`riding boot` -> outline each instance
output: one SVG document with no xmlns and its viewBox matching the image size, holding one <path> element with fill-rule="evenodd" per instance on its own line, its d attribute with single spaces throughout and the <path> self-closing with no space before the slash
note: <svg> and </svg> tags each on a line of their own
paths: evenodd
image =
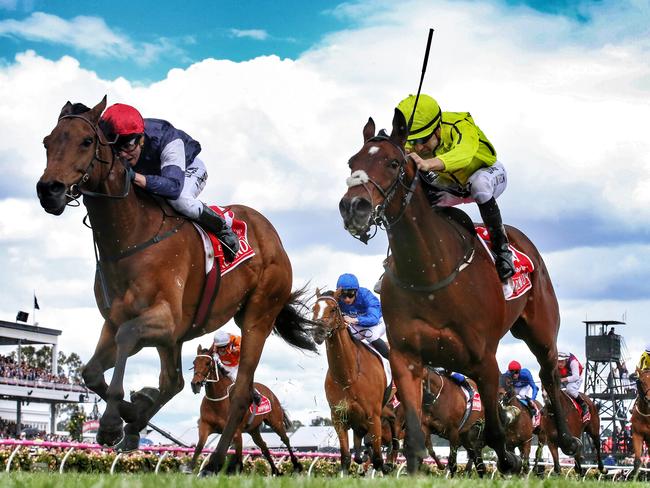
<svg viewBox="0 0 650 488">
<path fill-rule="evenodd" d="M 203 203 L 203 210 L 196 221 L 208 231 L 216 235 L 222 245 L 224 256 L 225 263 L 231 263 L 239 249 L 239 239 L 227 224 L 224 218 L 218 214 L 207 205 Z"/>
<path fill-rule="evenodd" d="M 515 269 L 513 262 L 513 256 L 509 248 L 508 240 L 505 229 L 503 225 L 499 208 L 494 197 L 482 204 L 478 204 L 479 210 L 484 223 L 490 235 L 491 245 L 493 251 L 495 255 L 495 266 L 500 279 L 505 284 L 508 279 L 514 275 Z"/>
<path fill-rule="evenodd" d="M 253 388 L 252 391 L 253 401 L 255 404 L 255 405 L 259 406 L 262 400 L 262 396 L 260 392 L 255 388 Z"/>
<path fill-rule="evenodd" d="M 529 398 L 526 398 L 526 405 L 530 414 L 531 418 L 533 418 L 534 419 L 537 413 L 537 411 L 533 400 Z"/>
<path fill-rule="evenodd" d="M 584 422 L 589 419 L 585 418 L 589 415 L 589 407 L 586 401 L 582 396 L 583 395 L 577 394 L 579 395 L 575 398 L 580 407 L 582 411 L 582 421 Z"/>
<path fill-rule="evenodd" d="M 389 359 L 389 350 L 388 346 L 385 341 L 380 338 L 376 339 L 370 343 L 380 355 L 386 359 Z"/>
</svg>

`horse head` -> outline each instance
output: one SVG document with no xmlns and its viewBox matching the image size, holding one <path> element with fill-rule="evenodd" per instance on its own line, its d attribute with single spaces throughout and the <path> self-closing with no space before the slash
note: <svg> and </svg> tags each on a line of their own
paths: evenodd
<svg viewBox="0 0 650 488">
<path fill-rule="evenodd" d="M 346 325 L 343 319 L 339 305 L 340 291 L 326 291 L 321 294 L 320 290 L 316 290 L 316 301 L 312 309 L 313 315 L 313 327 L 312 332 L 315 342 L 320 345 L 336 331 L 340 329 L 344 329 Z"/>
<path fill-rule="evenodd" d="M 97 188 L 102 182 L 109 180 L 109 175 L 116 176 L 126 171 L 123 165 L 114 165 L 115 158 L 112 152 L 110 144 L 106 139 L 99 126 L 100 117 L 106 106 L 106 96 L 96 106 L 91 109 L 82 104 L 68 102 L 64 105 L 58 118 L 57 124 L 50 134 L 44 138 L 43 143 L 46 150 L 46 169 L 37 184 L 37 194 L 42 207 L 50 214 L 60 215 L 68 204 L 75 200 L 85 191 Z"/>
<path fill-rule="evenodd" d="M 370 227 L 382 224 L 388 228 L 397 221 L 408 204 L 417 183 L 415 165 L 408 165 L 404 147 L 408 134 L 407 123 L 400 110 L 395 109 L 392 132 L 390 136 L 382 130 L 375 136 L 375 123 L 370 117 L 363 130 L 364 143 L 360 151 L 350 158 L 348 164 L 352 174 L 347 180 L 348 190 L 339 203 L 339 210 L 344 222 L 344 226 L 349 233 L 366 243 L 370 237 Z M 394 198 L 401 188 L 403 195 L 402 200 Z M 410 176 L 410 184 L 405 182 Z M 394 215 L 391 219 L 387 215 Z"/>
<path fill-rule="evenodd" d="M 650 369 L 645 369 L 641 370 L 637 368 L 636 372 L 638 380 L 639 390 L 637 393 L 639 399 L 646 401 L 646 406 L 650 406 Z"/>
<path fill-rule="evenodd" d="M 203 348 L 199 345 L 197 349 L 197 354 L 193 362 L 194 375 L 191 381 L 191 386 L 193 393 L 198 394 L 207 381 L 217 382 L 216 381 L 220 380 L 215 368 L 215 361 L 211 354 L 210 350 Z"/>
</svg>

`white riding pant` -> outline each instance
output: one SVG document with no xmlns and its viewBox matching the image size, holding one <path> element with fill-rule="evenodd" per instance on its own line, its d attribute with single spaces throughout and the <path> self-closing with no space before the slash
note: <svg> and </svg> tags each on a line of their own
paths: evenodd
<svg viewBox="0 0 650 488">
<path fill-rule="evenodd" d="M 190 167 L 185 170 L 185 175 L 183 188 L 178 198 L 174 200 L 169 199 L 168 202 L 177 212 L 194 220 L 197 220 L 203 208 L 203 203 L 197 198 L 205 186 L 208 175 L 204 164 L 199 158 L 195 158 Z"/>
<path fill-rule="evenodd" d="M 239 365 L 235 366 L 228 366 L 222 363 L 221 363 L 224 368 L 225 368 L 233 382 L 236 380 L 238 371 Z"/>
<path fill-rule="evenodd" d="M 516 387 L 514 388 L 516 396 L 519 398 L 528 398 L 532 399 L 533 394 L 533 390 L 531 386 L 530 385 L 526 385 L 521 387 Z"/>
<path fill-rule="evenodd" d="M 570 396 L 575 399 L 579 397 L 580 388 L 582 384 L 582 377 L 577 380 L 572 382 L 566 383 L 564 388 L 565 390 L 569 395 Z"/>
<path fill-rule="evenodd" d="M 436 204 L 436 206 L 454 206 L 459 204 L 475 202 L 479 204 L 485 203 L 494 197 L 496 199 L 503 193 L 507 186 L 507 173 L 505 168 L 501 162 L 497 160 L 492 166 L 478 169 L 468 180 L 467 184 L 470 190 L 471 196 L 466 198 L 458 197 L 446 192 L 442 192 L 441 197 Z"/>
<path fill-rule="evenodd" d="M 370 327 L 363 327 L 358 324 L 350 324 L 348 327 L 351 332 L 352 336 L 360 340 L 365 342 L 370 343 L 377 339 L 381 338 L 385 334 L 386 328 L 384 323 L 381 319 L 378 324 Z"/>
</svg>

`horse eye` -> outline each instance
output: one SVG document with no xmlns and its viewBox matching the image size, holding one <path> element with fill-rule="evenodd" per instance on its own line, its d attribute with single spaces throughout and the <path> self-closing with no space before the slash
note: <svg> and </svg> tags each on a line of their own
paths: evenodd
<svg viewBox="0 0 650 488">
<path fill-rule="evenodd" d="M 88 137 L 83 140 L 82 144 L 84 147 L 88 147 L 92 145 L 94 141 L 95 140 L 91 137 Z"/>
<path fill-rule="evenodd" d="M 397 169 L 399 166 L 400 165 L 398 161 L 397 160 L 393 160 L 388 164 L 390 165 L 392 169 Z"/>
</svg>

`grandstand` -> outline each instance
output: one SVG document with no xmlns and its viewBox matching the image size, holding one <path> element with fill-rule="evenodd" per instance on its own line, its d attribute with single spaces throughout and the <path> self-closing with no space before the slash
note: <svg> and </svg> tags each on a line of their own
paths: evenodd
<svg viewBox="0 0 650 488">
<path fill-rule="evenodd" d="M 0 418 L 4 432 L 0 432 L 0 437 L 14 435 L 18 437 L 23 430 L 23 425 L 28 425 L 36 430 L 51 434 L 55 434 L 56 422 L 55 413 L 57 404 L 94 403 L 100 400 L 98 396 L 82 385 L 69 382 L 66 378 L 58 374 L 58 339 L 61 334 L 60 330 L 52 329 L 23 323 L 0 321 L 0 346 L 15 346 L 17 361 L 0 355 Z M 49 371 L 31 371 L 25 374 L 21 358 L 21 347 L 28 345 L 46 345 L 52 348 L 52 359 Z M 8 425 L 13 432 L 6 432 Z"/>
</svg>

